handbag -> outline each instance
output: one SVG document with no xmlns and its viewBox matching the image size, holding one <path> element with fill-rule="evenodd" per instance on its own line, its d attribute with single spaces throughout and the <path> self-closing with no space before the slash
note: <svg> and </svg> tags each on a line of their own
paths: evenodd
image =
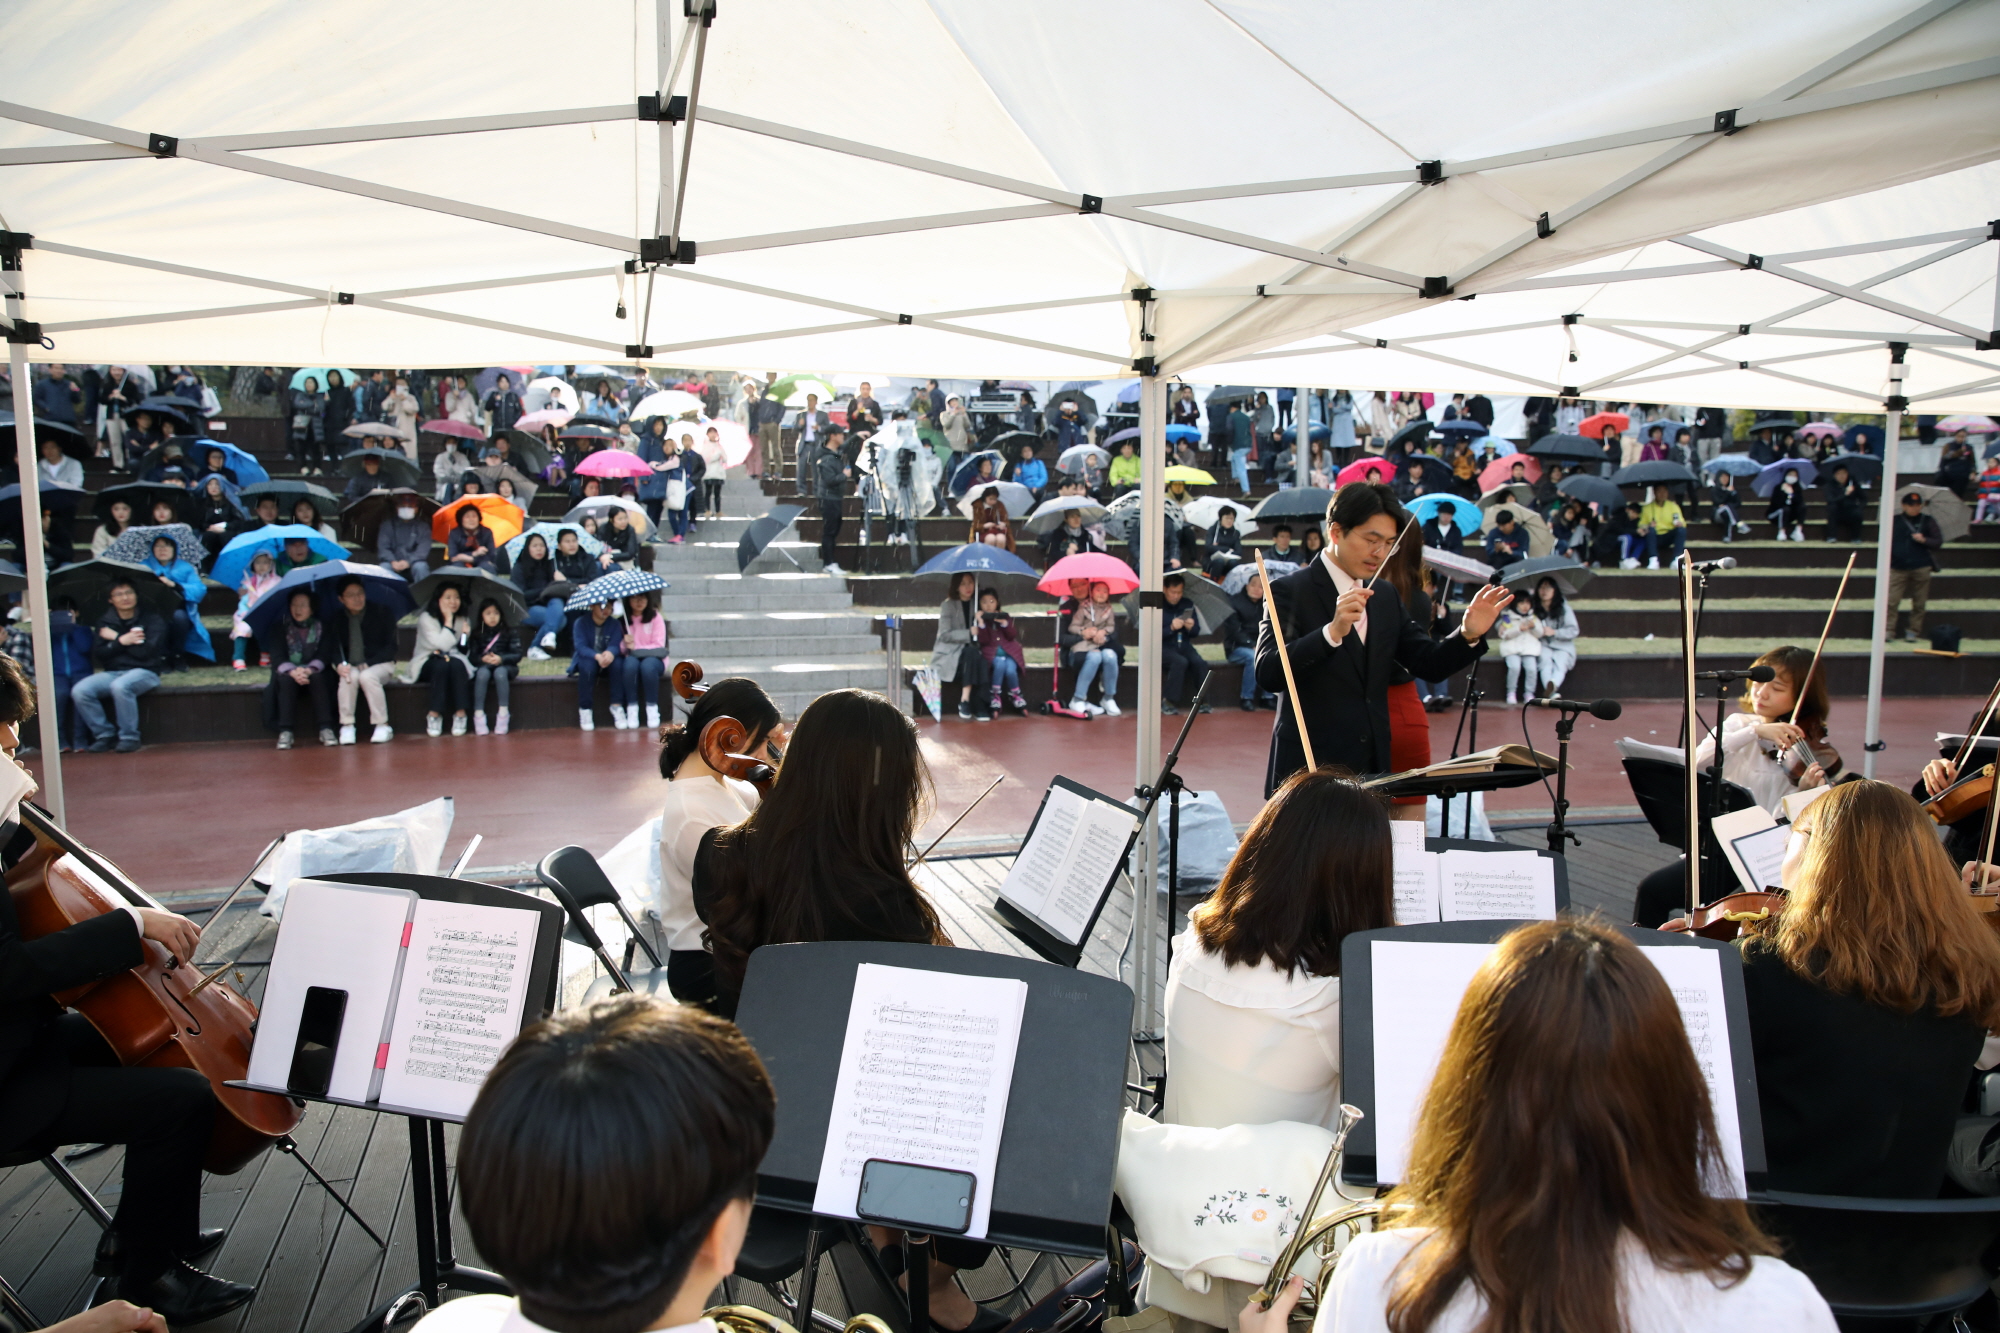
<svg viewBox="0 0 2000 1333">
<path fill-rule="evenodd" d="M 666 507 L 670 510 L 679 510 L 685 506 L 687 497 L 687 484 L 681 479 L 669 479 L 667 483 L 666 496 Z"/>
</svg>

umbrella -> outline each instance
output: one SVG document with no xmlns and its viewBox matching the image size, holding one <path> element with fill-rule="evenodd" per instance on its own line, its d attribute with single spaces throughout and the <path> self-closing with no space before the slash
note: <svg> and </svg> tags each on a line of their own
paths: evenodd
<svg viewBox="0 0 2000 1333">
<path fill-rule="evenodd" d="M 186 453 L 190 459 L 204 459 L 208 450 L 218 450 L 223 453 L 226 466 L 235 472 L 238 486 L 246 486 L 270 480 L 268 471 L 256 457 L 244 449 L 231 443 L 202 437 L 186 443 Z"/>
<path fill-rule="evenodd" d="M 36 443 L 53 438 L 68 453 L 81 454 L 84 442 L 83 433 L 75 427 L 66 423 L 38 416 L 31 419 Z M 10 431 L 15 423 L 14 414 L 10 411 L 0 412 L 0 431 Z"/>
<path fill-rule="evenodd" d="M 1516 506 L 1532 506 L 1532 489 L 1522 483 L 1504 483 L 1483 493 L 1478 498 L 1477 503 L 1482 512 L 1490 511 L 1495 505 L 1503 503 Z"/>
<path fill-rule="evenodd" d="M 1258 576 L 1258 569 L 1254 560 L 1242 562 L 1230 569 L 1222 581 L 1224 591 L 1233 595 L 1242 594 L 1251 579 Z M 1297 572 L 1300 567 L 1297 562 L 1267 558 L 1264 563 L 1266 570 L 1274 580 Z"/>
<path fill-rule="evenodd" d="M 482 399 L 496 389 L 499 377 L 504 374 L 508 377 L 511 390 L 518 392 L 532 375 L 535 368 L 525 365 L 487 367 L 474 377 L 473 384 L 474 391 Z"/>
<path fill-rule="evenodd" d="M 465 439 L 479 440 L 486 437 L 475 425 L 449 418 L 433 420 L 421 423 L 419 427 L 419 432 L 450 436 Z"/>
<path fill-rule="evenodd" d="M 1422 495 L 1410 504 L 1409 510 L 1419 523 L 1427 522 L 1443 510 L 1448 509 L 1452 512 L 1454 524 L 1463 532 L 1477 532 L 1483 523 L 1484 513 L 1479 506 L 1456 495 L 1440 493 Z"/>
<path fill-rule="evenodd" d="M 998 496 L 1010 519 L 1026 516 L 1034 507 L 1032 492 L 1026 487 L 1014 482 L 1000 481 L 979 482 L 970 488 L 960 503 L 959 512 L 970 518 L 978 501 L 988 493 Z"/>
<path fill-rule="evenodd" d="M 1104 446 L 1113 447 L 1127 440 L 1131 440 L 1137 443 L 1141 435 L 1140 427 L 1133 426 L 1119 430 L 1104 439 Z M 1084 447 L 1088 446 L 1072 446 L 1072 450 Z"/>
<path fill-rule="evenodd" d="M 825 377 L 813 374 L 799 374 L 781 377 L 767 389 L 766 396 L 777 398 L 784 406 L 804 408 L 807 393 L 817 395 L 822 408 L 838 396 L 833 386 Z"/>
<path fill-rule="evenodd" d="M 417 607 L 426 607 L 443 587 L 458 586 L 461 596 L 462 610 L 470 616 L 485 601 L 496 601 L 501 605 L 503 620 L 514 624 L 525 616 L 527 605 L 524 593 L 515 583 L 486 569 L 475 567 L 448 566 L 430 574 L 410 588 L 410 594 Z"/>
<path fill-rule="evenodd" d="M 560 378 L 549 376 L 531 381 L 526 388 L 523 398 L 524 406 L 532 412 L 555 406 L 560 406 L 573 414 L 579 410 L 580 400 L 574 388 Z"/>
<path fill-rule="evenodd" d="M 1535 442 L 1527 451 L 1530 455 L 1547 460 L 1586 462 L 1603 462 L 1604 454 L 1601 442 L 1586 439 L 1581 436 L 1550 434 Z"/>
<path fill-rule="evenodd" d="M 614 425 L 607 425 L 594 418 L 574 418 L 568 423 L 559 427 L 557 433 L 558 439 L 573 440 L 613 441 L 619 438 Z"/>
<path fill-rule="evenodd" d="M 1513 457 L 1497 457 L 1479 472 L 1478 483 L 1482 491 L 1513 481 L 1512 471 L 1518 465 L 1525 470 L 1527 484 L 1531 485 L 1540 481 L 1542 473 L 1541 463 L 1533 457 L 1517 455 Z"/>
<path fill-rule="evenodd" d="M 749 458 L 754 446 L 746 428 L 729 418 L 705 418 L 698 423 L 700 428 L 695 435 L 695 447 L 710 467 L 718 467 L 724 470 L 739 467 Z M 707 432 L 712 429 L 718 436 L 717 441 L 709 441 Z"/>
<path fill-rule="evenodd" d="M 623 382 L 625 378 L 622 374 L 600 364 L 586 364 L 573 367 L 572 376 L 577 379 L 609 379 Z"/>
<path fill-rule="evenodd" d="M 109 608 L 108 596 L 111 583 L 122 579 L 131 583 L 142 607 L 166 618 L 184 607 L 184 594 L 179 586 L 162 583 L 159 574 L 141 565 L 100 557 L 73 563 L 49 574 L 46 587 L 51 604 L 58 604 L 66 598 L 74 603 L 79 621 L 87 623 L 103 615 Z"/>
<path fill-rule="evenodd" d="M 507 457 L 512 461 L 516 461 L 530 472 L 541 474 L 550 464 L 550 452 L 546 442 L 517 430 L 509 429 L 504 436 L 508 449 Z"/>
<path fill-rule="evenodd" d="M 1630 419 L 1625 413 L 1601 412 L 1584 419 L 1578 426 L 1578 433 L 1587 438 L 1601 438 L 1607 430 L 1624 431 L 1630 426 Z"/>
<path fill-rule="evenodd" d="M 1784 432 L 1796 431 L 1798 423 L 1790 416 L 1774 416 L 1755 418 L 1750 428 L 1752 434 L 1768 430 Z"/>
<path fill-rule="evenodd" d="M 581 501 L 564 515 L 563 524 L 580 524 L 585 517 L 595 518 L 601 525 L 608 522 L 612 511 L 621 509 L 627 512 L 634 527 L 642 538 L 651 530 L 652 522 L 644 507 L 632 499 L 621 496 L 598 496 Z"/>
<path fill-rule="evenodd" d="M 1806 424 L 1798 429 L 1797 434 L 1800 438 L 1818 438 L 1837 439 L 1843 437 L 1843 429 L 1832 421 L 1813 421 Z"/>
<path fill-rule="evenodd" d="M 1498 524 L 1493 521 L 1493 515 L 1503 510 L 1513 513 L 1517 525 L 1527 531 L 1529 538 L 1528 557 L 1552 554 L 1555 544 L 1553 534 L 1542 515 L 1528 508 L 1518 505 L 1503 505 L 1487 512 L 1487 529 L 1497 528 Z"/>
<path fill-rule="evenodd" d="M 998 451 L 1009 463 L 1018 462 L 1023 445 L 1032 444 L 1039 450 L 1044 442 L 1038 435 L 1018 430 L 1010 430 L 998 434 L 983 442 L 985 450 Z"/>
<path fill-rule="evenodd" d="M 1899 487 L 1898 495 L 1921 494 L 1924 499 L 1924 512 L 1937 521 L 1943 538 L 1948 541 L 1965 538 L 1970 532 L 1971 507 L 1948 488 L 1924 484 L 1914 484 Z"/>
<path fill-rule="evenodd" d="M 1201 431 L 1196 427 L 1183 424 L 1169 424 L 1165 429 L 1165 439 L 1170 443 L 1198 443 L 1201 437 Z M 1313 438 L 1318 439 L 1319 435 L 1315 434 Z"/>
<path fill-rule="evenodd" d="M 1117 540 L 1133 541 L 1141 521 L 1142 493 L 1135 490 L 1118 497 L 1108 508 L 1104 522 L 1106 533 Z M 1185 523 L 1185 515 L 1178 502 L 1167 498 L 1163 511 L 1170 532 Z"/>
<path fill-rule="evenodd" d="M 1003 548 L 981 543 L 972 543 L 951 548 L 930 559 L 915 571 L 914 577 L 930 580 L 940 579 L 949 587 L 960 573 L 973 573 L 980 587 L 993 586 L 1005 602 L 1009 593 L 1024 594 L 1034 587 L 1040 576 L 1024 559 Z"/>
<path fill-rule="evenodd" d="M 1103 469 L 1108 468 L 1111 459 L 1104 449 L 1089 444 L 1073 445 L 1061 454 L 1056 465 L 1058 471 L 1079 475 L 1087 465 Z"/>
<path fill-rule="evenodd" d="M 1236 611 L 1224 586 L 1195 571 L 1180 570 L 1184 601 L 1191 604 L 1196 612 L 1198 633 L 1215 633 Z M 1139 609 L 1139 595 L 1135 592 L 1125 598 L 1124 607 L 1127 617 L 1136 625 Z M 1254 560 L 1250 564 L 1254 572 Z"/>
<path fill-rule="evenodd" d="M 468 507 L 478 508 L 483 516 L 483 523 L 490 529 L 496 542 L 505 543 L 523 531 L 525 515 L 519 507 L 497 495 L 477 494 L 462 497 L 441 507 L 432 515 L 431 528 L 434 540 L 443 543 L 456 522 L 458 513 Z"/>
<path fill-rule="evenodd" d="M 192 497 L 190 491 L 160 483 L 130 482 L 105 488 L 96 495 L 94 512 L 101 517 L 109 517 L 111 503 L 122 499 L 130 506 L 135 517 L 150 518 L 153 505 L 160 500 L 172 506 L 176 515 L 185 518 Z M 245 501 L 246 509 L 255 501 Z M 46 499 L 49 489 L 45 487 L 43 492 Z"/>
<path fill-rule="evenodd" d="M 1138 588 L 1139 577 L 1124 561 L 1104 553 L 1090 552 L 1066 556 L 1056 562 L 1043 574 L 1037 586 L 1040 591 L 1059 596 L 1068 594 L 1068 583 L 1073 579 L 1107 583 L 1115 596 Z"/>
<path fill-rule="evenodd" d="M 1596 577 L 1592 571 L 1569 557 L 1552 555 L 1532 556 L 1503 570 L 1501 581 L 1504 585 L 1520 590 L 1533 590 L 1544 577 L 1553 578 L 1565 597 L 1575 597 Z"/>
<path fill-rule="evenodd" d="M 1383 448 L 1385 453 L 1414 451 L 1420 449 L 1424 442 L 1428 440 L 1433 425 L 1427 419 L 1419 418 L 1408 423 L 1388 440 Z"/>
<path fill-rule="evenodd" d="M 162 537 L 174 542 L 177 558 L 198 567 L 207 557 L 207 551 L 190 526 L 182 522 L 165 525 L 134 525 L 121 532 L 102 552 L 103 557 L 136 565 L 141 564 L 151 555 L 155 540 Z"/>
<path fill-rule="evenodd" d="M 190 415 L 197 407 L 187 399 L 172 396 L 153 395 L 143 399 L 138 403 L 123 410 L 122 415 L 128 419 L 143 411 L 158 416 L 168 416 L 183 424 L 192 426 Z"/>
<path fill-rule="evenodd" d="M 1428 546 L 1423 548 L 1422 561 L 1434 570 L 1446 576 L 1449 581 L 1471 584 L 1482 584 L 1490 580 L 1495 571 L 1492 566 L 1473 557 Z"/>
<path fill-rule="evenodd" d="M 1066 389 L 1051 395 L 1043 406 L 1043 418 L 1050 429 L 1055 429 L 1063 418 L 1061 408 L 1064 403 L 1073 403 L 1076 407 L 1075 418 L 1087 428 L 1099 415 L 1095 401 L 1087 391 L 1082 389 Z"/>
<path fill-rule="evenodd" d="M 89 494 L 81 489 L 45 485 L 40 488 L 39 494 L 42 505 L 58 523 L 65 523 L 73 519 L 82 501 Z M 20 509 L 20 486 L 16 484 L 0 488 L 0 515 L 4 515 L 4 522 L 0 522 L 0 530 L 14 533 L 17 539 L 22 530 L 22 519 Z"/>
<path fill-rule="evenodd" d="M 1066 496 L 1047 500 L 1037 507 L 1023 524 L 1023 533 L 1034 536 L 1043 536 L 1064 525 L 1068 512 L 1075 511 L 1081 515 L 1080 521 L 1086 525 L 1098 522 L 1105 518 L 1109 511 L 1090 496 Z"/>
<path fill-rule="evenodd" d="M 389 607 L 398 620 L 418 609 L 409 584 L 402 576 L 377 565 L 337 560 L 291 570 L 244 612 L 244 622 L 259 634 L 288 612 L 291 593 L 296 588 L 308 588 L 318 593 L 321 618 L 331 622 L 340 609 L 335 590 L 350 577 L 361 579 L 368 602 Z"/>
<path fill-rule="evenodd" d="M 1215 479 L 1211 474 L 1201 469 L 1182 465 L 1173 465 L 1165 469 L 1163 479 L 1166 483 L 1180 482 L 1189 485 L 1207 486 L 1216 484 Z"/>
<path fill-rule="evenodd" d="M 379 461 L 381 474 L 387 478 L 394 487 L 415 488 L 422 479 L 417 466 L 399 449 L 382 449 L 371 445 L 348 453 L 340 459 L 339 466 L 341 474 L 351 478 L 363 475 L 365 458 L 373 457 Z"/>
<path fill-rule="evenodd" d="M 1882 472 L 1882 460 L 1874 455 L 1865 453 L 1841 453 L 1828 458 L 1819 465 L 1821 472 L 1830 477 L 1836 467 L 1846 467 L 1852 479 L 1864 485 L 1879 480 Z"/>
<path fill-rule="evenodd" d="M 1818 479 L 1819 469 L 1810 460 L 1799 458 L 1784 458 L 1762 468 L 1752 485 L 1757 495 L 1768 497 L 1775 491 L 1787 472 L 1795 472 L 1800 486 L 1810 486 Z"/>
<path fill-rule="evenodd" d="M 1468 439 L 1473 439 L 1490 434 L 1489 428 L 1483 424 L 1466 417 L 1459 417 L 1438 424 L 1430 428 L 1437 432 L 1453 438 L 1462 437 Z"/>
<path fill-rule="evenodd" d="M 258 497 L 269 494 L 278 499 L 281 513 L 289 513 L 301 498 L 310 500 L 322 521 L 337 514 L 340 508 L 340 499 L 325 488 L 304 481 L 288 480 L 272 480 L 243 487 L 239 497 L 247 510 L 254 510 Z"/>
<path fill-rule="evenodd" d="M 629 418 L 635 425 L 656 416 L 663 416 L 673 420 L 690 413 L 701 414 L 705 406 L 703 398 L 677 389 L 656 391 L 644 397 L 630 410 Z"/>
<path fill-rule="evenodd" d="M 1384 458 L 1377 456 L 1369 456 L 1358 460 L 1339 471 L 1335 479 L 1338 487 L 1358 482 L 1387 482 L 1394 474 L 1394 466 Z"/>
<path fill-rule="evenodd" d="M 298 524 L 280 524 L 257 528 L 237 535 L 225 544 L 215 560 L 209 576 L 224 586 L 232 589 L 238 586 L 255 555 L 260 551 L 278 554 L 287 540 L 302 539 L 307 541 L 311 550 L 331 560 L 340 561 L 348 556 L 348 551 L 313 528 Z"/>
<path fill-rule="evenodd" d="M 799 506 L 779 505 L 748 524 L 738 542 L 737 559 L 739 572 L 745 569 L 765 551 L 793 522 L 805 510 Z"/>
<path fill-rule="evenodd" d="M 968 456 L 954 473 L 949 486 L 950 493 L 954 496 L 963 495 L 979 476 L 979 465 L 982 460 L 991 460 L 996 479 L 1004 468 L 1006 459 L 998 449 L 985 449 Z"/>
<path fill-rule="evenodd" d="M 470 469 L 481 481 L 486 490 L 497 493 L 500 482 L 505 479 L 513 484 L 516 494 L 516 503 L 525 510 L 532 501 L 539 488 L 537 484 L 509 463 L 491 466 L 481 466 Z"/>
<path fill-rule="evenodd" d="M 1616 486 L 1694 483 L 1696 478 L 1693 472 L 1683 465 L 1662 460 L 1653 460 L 1633 464 L 1618 470 L 1610 479 Z"/>
<path fill-rule="evenodd" d="M 1256 508 L 1253 517 L 1259 524 L 1283 522 L 1299 519 L 1309 519 L 1316 522 L 1323 518 L 1327 507 L 1333 497 L 1333 491 L 1317 487 L 1285 489 L 1265 498 Z"/>
<path fill-rule="evenodd" d="M 407 505 L 416 508 L 420 520 L 428 521 L 439 507 L 435 500 L 411 488 L 397 487 L 389 490 L 372 492 L 347 505 L 341 512 L 340 529 L 364 550 L 374 550 L 380 525 L 398 508 Z"/>
<path fill-rule="evenodd" d="M 1885 433 L 1882 427 L 1869 424 L 1859 424 L 1848 427 L 1844 436 L 1847 448 L 1855 452 L 1881 454 L 1885 445 Z"/>
<path fill-rule="evenodd" d="M 20 566 L 11 561 L 0 560 L 0 593 L 23 592 L 27 586 L 25 575 Z"/>
<path fill-rule="evenodd" d="M 569 422 L 575 414 L 571 409 L 553 408 L 525 413 L 510 430 L 535 439 L 544 427 L 553 425 L 559 428 Z"/>
<path fill-rule="evenodd" d="M 1978 435 L 2000 433 L 2000 424 L 1988 416 L 1976 415 L 1956 415 L 1945 418 L 1937 423 L 1936 430 L 1942 434 L 1954 434 L 1960 431 Z"/>
<path fill-rule="evenodd" d="M 401 439 L 402 435 L 395 427 L 377 422 L 359 422 L 343 428 L 342 435 L 355 438 L 378 438 Z"/>
<path fill-rule="evenodd" d="M 559 536 L 565 530 L 577 535 L 581 549 L 594 557 L 601 555 L 605 548 L 600 540 L 584 530 L 578 523 L 565 520 L 559 523 L 538 522 L 503 543 L 510 562 L 518 559 L 529 537 L 538 534 L 542 536 L 551 552 L 555 550 Z"/>
<path fill-rule="evenodd" d="M 1329 443 L 1331 438 L 1330 427 L 1323 423 L 1315 423 L 1308 429 L 1308 443 Z M 1288 429 L 1277 432 L 1278 442 L 1288 448 L 1296 443 L 1296 429 Z M 1181 427 L 1181 429 L 1192 431 L 1192 427 Z"/>
<path fill-rule="evenodd" d="M 580 461 L 574 470 L 577 475 L 610 478 L 648 477 L 652 474 L 651 465 L 635 456 L 618 449 L 602 449 Z"/>
<path fill-rule="evenodd" d="M 1205 496 L 1189 502 L 1183 506 L 1183 513 L 1189 523 L 1202 528 L 1212 528 L 1218 523 L 1222 511 L 1232 511 L 1237 514 L 1239 526 L 1251 520 L 1255 511 L 1252 507 L 1218 496 Z"/>
<path fill-rule="evenodd" d="M 1607 479 L 1595 475 L 1577 474 L 1563 479 L 1557 486 L 1558 492 L 1565 496 L 1600 506 L 1607 510 L 1620 506 L 1625 502 L 1621 491 Z"/>
<path fill-rule="evenodd" d="M 658 575 L 646 571 L 621 569 L 610 572 L 594 580 L 573 594 L 565 604 L 565 611 L 580 611 L 599 604 L 622 605 L 625 598 L 648 593 L 664 591 L 670 584 Z"/>
<path fill-rule="evenodd" d="M 1420 473 L 1418 484 L 1431 491 L 1451 489 L 1455 481 L 1455 476 L 1450 465 L 1443 460 L 1432 455 L 1419 453 L 1407 455 L 1396 460 L 1394 480 L 1407 478 L 1411 467 L 1417 467 Z"/>
<path fill-rule="evenodd" d="M 1746 454 L 1738 453 L 1725 453 L 1717 456 L 1702 465 L 1702 471 L 1706 473 L 1719 472 L 1726 472 L 1734 476 L 1746 476 L 1755 475 L 1762 470 L 1762 466 Z"/>
<path fill-rule="evenodd" d="M 305 380 L 312 377 L 320 390 L 325 390 L 330 382 L 329 377 L 333 370 L 337 369 L 342 376 L 344 386 L 352 387 L 360 377 L 352 369 L 340 368 L 302 368 L 294 373 L 288 386 L 294 390 L 303 390 Z"/>
</svg>

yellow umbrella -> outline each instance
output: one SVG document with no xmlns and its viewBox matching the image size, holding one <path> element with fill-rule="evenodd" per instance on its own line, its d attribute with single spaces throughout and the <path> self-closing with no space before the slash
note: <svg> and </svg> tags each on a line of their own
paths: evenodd
<svg viewBox="0 0 2000 1333">
<path fill-rule="evenodd" d="M 1164 473 L 1164 482 L 1171 483 L 1177 481 L 1192 485 L 1216 485 L 1214 476 L 1203 470 L 1183 465 L 1174 465 L 1167 468 Z"/>
</svg>

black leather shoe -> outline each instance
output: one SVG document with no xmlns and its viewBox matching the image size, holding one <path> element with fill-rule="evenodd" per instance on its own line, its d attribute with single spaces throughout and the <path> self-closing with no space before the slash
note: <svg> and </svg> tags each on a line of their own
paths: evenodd
<svg viewBox="0 0 2000 1333">
<path fill-rule="evenodd" d="M 172 1328 L 201 1323 L 217 1318 L 250 1302 L 256 1288 L 203 1273 L 177 1260 L 160 1274 L 149 1281 L 136 1283 L 121 1278 L 115 1285 L 115 1295 L 134 1304 L 151 1308 Z"/>
<path fill-rule="evenodd" d="M 102 1232 L 96 1251 L 93 1273 L 99 1276 L 115 1275 L 119 1270 L 119 1232 L 113 1227 Z M 214 1252 L 226 1237 L 227 1228 L 209 1228 L 198 1231 L 194 1243 L 178 1256 L 183 1260 L 192 1263 Z"/>
</svg>

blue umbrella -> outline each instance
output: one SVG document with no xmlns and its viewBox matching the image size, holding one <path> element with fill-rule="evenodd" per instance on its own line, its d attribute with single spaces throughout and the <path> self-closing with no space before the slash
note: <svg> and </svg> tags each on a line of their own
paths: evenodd
<svg viewBox="0 0 2000 1333">
<path fill-rule="evenodd" d="M 1495 457 L 1505 456 L 1519 452 L 1518 448 L 1513 442 L 1502 437 L 1488 434 L 1474 439 L 1474 452 L 1490 449 Z"/>
<path fill-rule="evenodd" d="M 1726 472 L 1734 476 L 1748 476 L 1758 474 L 1763 467 L 1748 455 L 1740 453 L 1726 453 L 1704 462 L 1701 470 L 1705 473 Z"/>
<path fill-rule="evenodd" d="M 1844 434 L 1845 445 L 1848 451 L 1858 453 L 1871 453 L 1879 456 L 1885 451 L 1885 432 L 1882 427 L 1870 424 L 1857 424 L 1847 428 Z"/>
<path fill-rule="evenodd" d="M 915 578 L 942 578 L 948 585 L 963 573 L 972 573 L 981 587 L 997 583 L 1006 586 L 1012 579 L 1025 578 L 1031 587 L 1040 577 L 1039 573 L 1023 559 L 1003 548 L 985 544 L 973 543 L 952 548 L 932 558 L 915 572 Z"/>
<path fill-rule="evenodd" d="M 1322 423 L 1315 423 L 1308 429 L 1308 443 L 1329 443 L 1331 438 L 1330 427 Z M 1278 432 L 1279 443 L 1288 447 L 1294 443 L 1296 435 L 1295 429 Z"/>
<path fill-rule="evenodd" d="M 210 448 L 224 452 L 226 464 L 236 473 L 238 486 L 245 486 L 270 481 L 270 475 L 256 457 L 240 447 L 227 442 L 206 438 L 199 438 L 186 445 L 187 456 L 199 462 Z"/>
<path fill-rule="evenodd" d="M 1430 429 L 1448 436 L 1464 436 L 1468 438 L 1484 436 L 1490 433 L 1489 428 L 1478 422 L 1466 417 L 1459 417 L 1452 420 L 1436 424 Z"/>
<path fill-rule="evenodd" d="M 1760 496 L 1769 497 L 1781 482 L 1786 471 L 1795 471 L 1798 475 L 1797 480 L 1801 486 L 1811 486 L 1818 478 L 1818 468 L 1812 461 L 1800 458 L 1784 458 L 1762 468 L 1753 483 L 1753 490 Z"/>
<path fill-rule="evenodd" d="M 261 635 L 279 618 L 287 613 L 292 590 L 303 587 L 318 592 L 320 616 L 330 621 L 339 607 L 334 591 L 350 576 L 361 579 L 369 602 L 389 607 L 399 620 L 417 609 L 408 584 L 400 575 L 376 565 L 332 559 L 324 564 L 302 567 L 286 574 L 245 612 L 242 618 L 254 633 Z"/>
<path fill-rule="evenodd" d="M 1142 381 L 1133 380 L 1120 389 L 1115 400 L 1120 403 L 1136 403 L 1139 397 Z"/>
<path fill-rule="evenodd" d="M 257 528 L 231 539 L 220 552 L 210 572 L 212 578 L 230 588 L 236 587 L 259 550 L 278 554 L 287 540 L 298 538 L 307 540 L 312 550 L 332 561 L 344 561 L 349 554 L 346 549 L 312 528 L 297 523 Z"/>
<path fill-rule="evenodd" d="M 950 484 L 950 493 L 954 498 L 964 495 L 978 475 L 979 464 L 982 459 L 991 459 L 994 465 L 994 476 L 997 480 L 1005 470 L 1005 458 L 999 451 L 988 449 L 970 455 L 954 474 Z"/>
<path fill-rule="evenodd" d="M 338 369 L 342 376 L 345 388 L 351 389 L 357 382 L 359 378 L 354 370 L 343 368 L 300 368 L 291 378 L 289 387 L 294 390 L 303 389 L 305 380 L 309 377 L 315 379 L 319 390 L 323 392 L 328 389 L 330 369 Z"/>
<path fill-rule="evenodd" d="M 585 585 L 570 597 L 565 606 L 566 611 L 580 611 L 601 603 L 621 604 L 626 597 L 666 590 L 670 585 L 666 580 L 650 572 L 633 569 L 612 571 Z"/>
<path fill-rule="evenodd" d="M 1408 509 L 1419 522 L 1427 522 L 1443 509 L 1449 508 L 1452 512 L 1455 524 L 1463 532 L 1477 532 L 1485 517 L 1477 505 L 1457 495 L 1441 493 L 1421 495 L 1409 505 Z"/>
<path fill-rule="evenodd" d="M 519 558 L 529 536 L 540 533 L 552 555 L 555 550 L 560 532 L 569 531 L 578 535 L 580 549 L 594 557 L 601 554 L 605 548 L 600 540 L 588 533 L 578 524 L 567 522 L 551 522 L 543 521 L 535 524 L 504 544 L 504 548 L 511 563 Z"/>
<path fill-rule="evenodd" d="M 1165 429 L 1165 438 L 1170 443 L 1199 443 L 1201 433 L 1197 427 L 1181 424 L 1170 424 Z"/>
</svg>

